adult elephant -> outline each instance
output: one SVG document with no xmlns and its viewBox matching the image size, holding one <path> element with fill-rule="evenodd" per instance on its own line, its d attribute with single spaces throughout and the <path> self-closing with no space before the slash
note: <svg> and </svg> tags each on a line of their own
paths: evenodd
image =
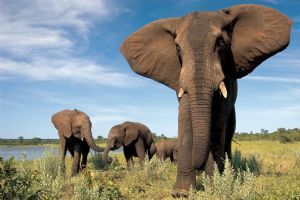
<svg viewBox="0 0 300 200">
<path fill-rule="evenodd" d="M 108 162 L 112 161 L 108 158 L 108 154 L 110 150 L 114 150 L 119 148 L 123 146 L 124 155 L 127 163 L 127 166 L 130 167 L 130 165 L 133 161 L 133 156 L 138 157 L 141 165 L 142 165 L 145 157 L 145 152 L 148 156 L 149 160 L 152 158 L 155 153 L 155 146 L 153 142 L 152 134 L 148 127 L 140 123 L 134 122 L 124 122 L 124 123 L 113 126 L 110 131 L 108 135 L 107 144 L 104 153 L 104 159 Z"/>
<path fill-rule="evenodd" d="M 159 159 L 164 161 L 166 158 L 170 158 L 171 162 L 177 162 L 178 152 L 178 144 L 177 146 L 178 141 L 176 140 L 164 140 L 155 144 L 156 150 L 156 154 Z"/>
<path fill-rule="evenodd" d="M 59 139 L 60 137 L 60 142 L 62 161 L 63 171 L 65 171 L 65 158 L 67 150 L 69 151 L 73 158 L 72 171 L 72 175 L 74 175 L 80 171 L 78 170 L 86 168 L 88 154 L 91 147 L 95 151 L 101 152 L 105 148 L 101 148 L 96 145 L 93 139 L 91 130 L 92 124 L 90 120 L 88 115 L 80 111 L 75 109 L 76 110 L 64 110 L 56 113 L 52 116 L 51 120 L 55 127 L 58 131 Z"/>
<path fill-rule="evenodd" d="M 183 17 L 163 19 L 150 23 L 128 37 L 121 46 L 121 51 L 131 67 L 136 73 L 162 83 L 176 91 L 179 102 L 179 131 L 178 136 L 179 148 L 177 178 L 174 190 L 175 194 L 187 191 L 191 185 L 195 188 L 196 180 L 195 170 L 206 169 L 207 174 L 211 174 L 213 170 L 213 161 L 217 162 L 219 169 L 223 170 L 223 161 L 226 153 L 230 154 L 231 142 L 235 127 L 235 110 L 234 106 L 237 90 L 237 79 L 245 76 L 254 70 L 261 62 L 288 47 L 292 22 L 288 17 L 273 9 L 257 5 L 239 5 L 214 12 L 193 12 Z"/>
</svg>

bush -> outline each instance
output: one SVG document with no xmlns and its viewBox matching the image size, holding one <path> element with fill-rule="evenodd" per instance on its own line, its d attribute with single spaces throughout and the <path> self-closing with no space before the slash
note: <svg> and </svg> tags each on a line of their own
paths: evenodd
<svg viewBox="0 0 300 200">
<path fill-rule="evenodd" d="M 94 153 L 89 154 L 91 155 L 91 158 L 89 160 L 90 163 L 92 163 L 94 169 L 98 170 L 103 169 L 101 170 L 106 169 L 107 169 L 109 165 L 105 160 L 104 162 L 103 155 L 102 153 L 98 153 L 96 152 Z"/>
<path fill-rule="evenodd" d="M 61 195 L 62 191 L 63 188 L 66 183 L 65 178 L 62 172 L 61 167 L 61 159 L 58 159 L 59 155 L 52 150 L 50 150 L 45 152 L 42 158 L 34 161 L 34 168 L 36 172 L 38 175 L 39 180 L 39 184 L 36 186 L 38 187 L 40 191 L 39 196 L 44 199 L 59 199 Z"/>
<path fill-rule="evenodd" d="M 36 199 L 38 195 L 38 191 L 32 189 L 32 186 L 36 180 L 36 178 L 30 169 L 26 168 L 24 168 L 22 164 L 20 168 L 15 168 L 15 163 L 13 157 L 6 161 L 5 162 L 1 156 L 0 158 L 0 178 L 1 182 L 0 189 L 0 196 L 4 199 Z"/>
<path fill-rule="evenodd" d="M 193 200 L 196 199 L 224 199 L 228 200 L 233 199 L 256 199 L 255 184 L 256 179 L 253 173 L 251 173 L 248 168 L 246 171 L 240 171 L 236 172 L 231 165 L 229 160 L 227 158 L 225 161 L 225 166 L 224 173 L 220 174 L 216 165 L 215 166 L 214 175 L 211 177 L 206 177 L 203 173 L 202 178 L 202 182 L 204 191 L 196 191 L 191 189 L 189 193 L 189 199 Z"/>
<path fill-rule="evenodd" d="M 286 135 L 280 135 L 279 137 L 279 141 L 282 143 L 292 143 L 293 141 L 293 139 L 292 139 Z"/>
<path fill-rule="evenodd" d="M 248 170 L 253 173 L 257 175 L 259 175 L 261 171 L 261 164 L 254 155 L 250 155 L 248 158 L 242 156 L 240 151 L 236 149 L 232 157 L 232 166 L 233 168 L 236 172 L 241 171 L 243 172 Z"/>
<path fill-rule="evenodd" d="M 89 162 L 92 163 L 93 168 L 97 170 L 108 170 L 119 169 L 121 167 L 120 162 L 118 159 L 119 158 L 114 158 L 111 163 L 107 163 L 103 158 L 103 154 L 101 153 L 97 153 L 97 152 L 95 153 L 91 153 L 91 158 L 90 156 Z"/>
<path fill-rule="evenodd" d="M 103 173 L 95 173 L 92 171 L 85 171 L 85 172 L 77 176 L 72 178 L 72 185 L 74 185 L 74 199 L 85 200 L 101 199 L 106 200 L 124 199 L 124 198 L 118 186 L 111 179 L 112 177 L 108 175 L 103 175 Z"/>
</svg>

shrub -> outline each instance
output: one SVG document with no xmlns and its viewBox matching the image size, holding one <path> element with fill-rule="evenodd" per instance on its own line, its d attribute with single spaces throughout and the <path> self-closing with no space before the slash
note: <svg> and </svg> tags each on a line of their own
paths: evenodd
<svg viewBox="0 0 300 200">
<path fill-rule="evenodd" d="M 118 186 L 112 181 L 110 176 L 106 176 L 101 173 L 95 173 L 87 171 L 85 171 L 85 172 L 77 176 L 72 178 L 72 183 L 74 186 L 74 199 L 85 200 L 101 199 L 106 200 L 115 200 L 122 199 L 124 198 Z"/>
<path fill-rule="evenodd" d="M 97 170 L 102 169 L 107 169 L 109 165 L 106 162 L 105 160 L 104 162 L 103 155 L 104 154 L 100 153 L 94 152 L 96 153 L 92 153 L 90 154 L 91 156 L 89 160 L 90 163 L 92 163 L 93 168 Z"/>
<path fill-rule="evenodd" d="M 25 169 L 23 164 L 20 168 L 16 168 L 15 165 L 14 158 L 10 158 L 10 159 L 6 161 L 5 162 L 1 156 L 0 158 L 0 178 L 1 182 L 0 189 L 0 196 L 4 199 L 36 199 L 38 195 L 38 191 L 32 189 L 32 186 L 36 180 L 36 178 L 30 169 L 26 168 Z"/>
<path fill-rule="evenodd" d="M 34 164 L 34 168 L 36 172 L 38 175 L 39 183 L 36 187 L 40 189 L 39 196 L 44 199 L 59 199 L 61 195 L 64 185 L 66 184 L 64 175 L 63 174 L 61 168 L 61 161 L 62 160 L 58 159 L 59 155 L 53 151 L 50 150 L 45 152 L 42 158 L 40 159 L 35 160 Z"/>
<path fill-rule="evenodd" d="M 292 143 L 293 141 L 294 140 L 287 135 L 280 135 L 279 137 L 279 141 L 282 143 Z"/>
<path fill-rule="evenodd" d="M 201 191 L 195 192 L 197 191 L 191 189 L 189 193 L 189 199 L 193 200 L 196 199 L 224 199 L 228 200 L 233 199 L 256 199 L 255 184 L 256 179 L 253 173 L 251 173 L 248 168 L 246 171 L 240 171 L 236 172 L 231 165 L 229 160 L 227 158 L 225 161 L 225 166 L 224 173 L 220 174 L 216 165 L 215 166 L 214 173 L 212 177 L 206 177 L 203 173 L 202 178 L 202 183 L 205 191 Z"/>
<path fill-rule="evenodd" d="M 233 168 L 236 172 L 241 171 L 247 171 L 247 169 L 251 172 L 257 174 L 255 175 L 259 175 L 261 171 L 261 164 L 254 155 L 250 155 L 248 158 L 242 156 L 240 151 L 236 149 L 232 157 L 232 166 Z"/>
<path fill-rule="evenodd" d="M 82 175 L 78 177 L 74 177 L 72 182 L 74 183 L 74 199 L 82 200 L 86 200 L 99 199 L 100 195 L 100 192 L 98 187 L 97 186 L 93 186 L 91 182 L 87 181 L 89 180 Z"/>
<path fill-rule="evenodd" d="M 118 159 L 119 158 L 114 158 L 110 164 L 109 164 L 103 159 L 103 155 L 104 154 L 100 153 L 95 152 L 97 153 L 92 153 L 90 158 L 89 161 L 91 163 L 92 163 L 93 168 L 97 170 L 109 170 L 117 169 L 121 167 L 120 162 Z"/>
</svg>

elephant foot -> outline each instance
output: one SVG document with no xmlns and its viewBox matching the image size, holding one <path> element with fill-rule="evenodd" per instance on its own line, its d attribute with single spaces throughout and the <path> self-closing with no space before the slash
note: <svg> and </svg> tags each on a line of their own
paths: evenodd
<svg viewBox="0 0 300 200">
<path fill-rule="evenodd" d="M 193 175 L 187 176 L 177 176 L 177 179 L 173 189 L 172 196 L 175 198 L 187 198 L 189 193 L 189 191 L 191 188 L 195 189 L 196 187 L 196 176 L 194 173 Z"/>
<path fill-rule="evenodd" d="M 172 195 L 173 198 L 188 198 L 189 194 L 189 191 L 183 190 L 178 191 L 180 190 L 173 190 Z"/>
</svg>

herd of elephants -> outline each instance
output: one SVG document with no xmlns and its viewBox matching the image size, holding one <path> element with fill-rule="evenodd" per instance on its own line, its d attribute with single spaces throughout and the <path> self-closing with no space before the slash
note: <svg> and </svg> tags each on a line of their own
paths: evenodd
<svg viewBox="0 0 300 200">
<path fill-rule="evenodd" d="M 162 19 L 153 22 L 145 26 L 128 36 L 121 46 L 120 50 L 134 72 L 164 84 L 176 92 L 179 104 L 178 125 L 178 136 L 175 142 L 163 142 L 154 144 L 151 132 L 145 125 L 135 122 L 126 122 L 113 126 L 110 131 L 105 149 L 97 147 L 93 139 L 91 129 L 92 125 L 88 115 L 78 110 L 64 110 L 52 115 L 52 121 L 59 133 L 63 164 L 67 150 L 71 153 L 73 160 L 72 173 L 75 174 L 87 165 L 87 158 L 90 148 L 96 151 L 104 151 L 104 160 L 110 163 L 111 159 L 108 155 L 109 151 L 123 146 L 125 158 L 129 166 L 134 156 L 138 157 L 141 165 L 146 154 L 150 159 L 156 153 L 162 159 L 169 157 L 177 163 L 177 173 L 176 182 L 173 189 L 173 196 L 184 196 L 191 187 L 196 188 L 196 170 L 204 170 L 209 177 L 213 174 L 214 162 L 221 173 L 224 168 L 224 161 L 226 154 L 231 160 L 231 144 L 236 125 L 235 108 L 235 103 L 237 95 L 237 79 L 248 75 L 263 61 L 286 48 L 289 44 L 292 21 L 285 15 L 271 8 L 259 5 L 246 5 L 239 5 L 213 12 L 194 12 L 182 17 Z"/>
</svg>

